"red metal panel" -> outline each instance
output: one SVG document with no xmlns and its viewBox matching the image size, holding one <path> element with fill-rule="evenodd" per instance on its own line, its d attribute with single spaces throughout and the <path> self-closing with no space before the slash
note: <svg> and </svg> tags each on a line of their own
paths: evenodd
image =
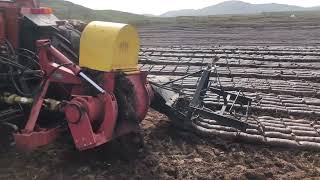
<svg viewBox="0 0 320 180">
<path fill-rule="evenodd" d="M 0 41 L 2 41 L 6 39 L 5 30 L 6 26 L 5 22 L 4 15 L 1 11 L 0 14 Z"/>
<path fill-rule="evenodd" d="M 101 94 L 96 97 L 91 97 L 77 96 L 67 105 L 64 111 L 66 115 L 66 119 L 68 120 L 70 129 L 76 146 L 79 150 L 83 150 L 92 148 L 98 146 L 107 142 L 118 136 L 133 132 L 139 132 L 140 129 L 138 123 L 127 119 L 118 119 L 117 117 L 118 109 L 117 102 L 113 94 L 115 82 L 115 72 L 104 73 L 104 75 L 102 87 L 106 90 L 106 94 Z M 146 80 L 146 73 L 142 72 L 142 73 L 127 75 L 126 78 L 133 83 L 135 95 L 135 109 L 136 115 L 141 122 L 144 119 L 147 113 L 151 99 L 153 95 L 152 91 Z M 101 122 L 97 131 L 93 131 L 92 124 L 96 121 Z"/>
<path fill-rule="evenodd" d="M 5 24 L 1 27 L 5 27 L 6 37 L 15 49 L 19 47 L 19 32 L 20 22 L 19 22 L 21 14 L 20 15 L 21 8 L 34 8 L 39 6 L 39 2 L 36 0 L 17 0 L 13 2 L 0 2 L 0 8 L 3 8 L 3 12 L 4 12 L 3 16 Z M 0 34 L 0 37 L 2 37 L 2 34 Z"/>
<path fill-rule="evenodd" d="M 48 144 L 54 140 L 59 136 L 62 129 L 58 128 L 54 128 L 50 129 L 43 129 L 29 133 L 18 133 L 14 134 L 14 137 L 17 147 L 23 150 L 31 151 L 41 146 L 46 145 Z"/>
<path fill-rule="evenodd" d="M 5 12 L 6 30 L 7 34 L 7 38 L 14 48 L 18 48 L 19 46 L 19 23 L 20 9 L 15 7 L 7 7 L 4 12 Z"/>
<path fill-rule="evenodd" d="M 117 114 L 118 110 L 117 107 L 117 103 L 113 96 L 109 93 L 105 93 L 96 97 L 86 96 L 79 96 L 75 97 L 72 101 L 68 103 L 64 109 L 70 130 L 76 146 L 79 150 L 83 150 L 92 148 L 100 145 L 110 141 L 113 137 L 115 127 L 117 118 Z M 99 129 L 95 132 L 93 129 L 92 124 L 96 121 L 102 121 Z"/>
<path fill-rule="evenodd" d="M 102 123 L 98 131 L 99 135 L 97 138 L 100 138 L 100 142 L 102 139 L 106 139 L 107 141 L 98 143 L 100 144 L 99 145 L 109 141 L 112 139 L 114 132 L 118 116 L 118 105 L 114 95 L 106 93 L 107 94 L 102 97 L 105 103 L 104 108 L 104 118 Z"/>
</svg>

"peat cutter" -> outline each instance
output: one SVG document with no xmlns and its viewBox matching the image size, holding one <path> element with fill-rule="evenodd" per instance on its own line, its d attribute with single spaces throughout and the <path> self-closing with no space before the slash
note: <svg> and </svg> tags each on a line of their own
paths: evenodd
<svg viewBox="0 0 320 180">
<path fill-rule="evenodd" d="M 58 20 L 52 13 L 50 8 L 39 7 L 39 3 L 34 0 L 1 0 L 0 5 L 0 69 L 1 73 L 0 96 L 1 105 L 0 118 L 2 132 L 10 130 L 13 135 L 15 144 L 22 149 L 31 150 L 49 143 L 65 130 L 69 129 L 77 149 L 82 150 L 94 148 L 120 136 L 139 132 L 139 123 L 146 115 L 153 93 L 146 79 L 147 74 L 138 70 L 139 37 L 135 29 L 131 25 L 95 21 L 88 24 L 81 34 L 66 22 Z"/>
<path fill-rule="evenodd" d="M 0 1 L 0 76 L 1 80 L 0 89 L 0 117 L 1 131 L 10 134 L 17 146 L 28 151 L 50 143 L 64 131 L 68 130 L 71 134 L 76 148 L 80 150 L 92 149 L 124 135 L 132 140 L 136 140 L 140 130 L 139 124 L 145 117 L 152 99 L 154 108 L 166 114 L 173 120 L 174 124 L 185 130 L 192 131 L 199 130 L 195 123 L 206 124 L 216 122 L 243 131 L 250 127 L 247 123 L 249 110 L 252 100 L 244 96 L 241 92 L 229 93 L 223 89 L 214 63 L 219 59 L 214 58 L 208 68 L 162 84 L 160 79 L 150 77 L 150 85 L 147 80 L 147 73 L 139 71 L 138 60 L 140 47 L 138 34 L 132 26 L 124 24 L 94 21 L 88 24 L 81 32 L 65 21 L 61 21 L 53 15 L 50 8 L 39 7 L 38 1 L 28 0 L 18 0 L 14 1 Z M 195 92 L 185 92 L 185 89 L 177 87 L 176 83 L 195 75 L 201 76 Z M 210 107 L 205 106 L 204 100 L 208 93 L 215 94 L 224 101 L 222 106 Z M 206 132 L 208 129 L 202 127 L 201 132 Z"/>
</svg>

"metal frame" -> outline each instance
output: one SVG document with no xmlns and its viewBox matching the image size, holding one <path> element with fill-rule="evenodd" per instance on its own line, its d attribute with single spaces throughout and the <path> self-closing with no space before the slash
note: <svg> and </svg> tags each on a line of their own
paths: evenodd
<svg viewBox="0 0 320 180">
<path fill-rule="evenodd" d="M 41 84 L 38 94 L 35 96 L 29 117 L 24 128 L 19 132 L 14 134 L 14 136 L 17 146 L 26 150 L 32 150 L 40 146 L 48 144 L 56 138 L 63 129 L 59 126 L 49 129 L 44 129 L 37 126 L 40 111 L 43 107 L 44 99 L 47 94 L 50 83 L 66 84 L 71 85 L 70 96 L 70 100 L 65 100 L 58 111 L 64 113 L 76 147 L 80 150 L 84 150 L 93 148 L 103 144 L 117 137 L 133 132 L 140 132 L 139 122 L 146 116 L 152 96 L 152 91 L 146 80 L 146 73 L 141 72 L 125 76 L 133 84 L 134 100 L 134 111 L 137 121 L 126 119 L 119 119 L 118 116 L 119 109 L 117 100 L 114 94 L 116 77 L 116 72 L 102 72 L 103 80 L 99 85 L 83 73 L 80 67 L 73 63 L 50 44 L 50 40 L 38 40 L 37 44 L 39 51 L 39 63 L 45 76 Z M 98 92 L 94 95 L 90 96 L 85 93 L 85 88 L 89 84 Z"/>
<path fill-rule="evenodd" d="M 195 92 L 193 96 L 191 97 L 189 105 L 186 107 L 177 107 L 177 105 L 173 105 L 173 107 L 170 107 L 175 117 L 183 121 L 183 128 L 188 129 L 192 124 L 194 119 L 199 117 L 213 119 L 219 123 L 238 129 L 242 131 L 248 128 L 249 124 L 245 122 L 248 118 L 250 110 L 252 99 L 245 97 L 243 93 L 239 90 L 237 94 L 226 92 L 221 84 L 220 80 L 218 75 L 216 66 L 209 65 L 207 69 L 201 70 L 191 74 L 186 75 L 180 78 L 167 82 L 163 84 L 151 83 L 158 87 L 176 92 L 180 94 L 184 94 L 183 90 L 178 90 L 169 86 L 171 84 L 178 81 L 197 74 L 202 73 L 201 77 L 199 81 Z M 216 94 L 223 99 L 223 105 L 219 111 L 214 111 L 209 108 L 207 108 L 203 101 L 208 91 Z M 240 113 L 236 111 L 235 106 L 236 104 L 246 108 L 245 113 L 240 112 Z M 216 77 L 215 82 L 210 79 L 212 76 Z M 212 87 L 214 83 L 215 83 L 216 88 Z"/>
</svg>

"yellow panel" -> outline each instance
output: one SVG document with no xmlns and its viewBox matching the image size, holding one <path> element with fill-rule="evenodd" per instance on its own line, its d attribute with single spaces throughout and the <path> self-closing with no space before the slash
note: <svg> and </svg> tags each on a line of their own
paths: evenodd
<svg viewBox="0 0 320 180">
<path fill-rule="evenodd" d="M 83 32 L 81 36 L 80 45 L 80 66 L 96 70 L 108 72 L 117 70 L 121 70 L 125 72 L 136 71 L 138 70 L 138 56 L 140 48 L 139 42 L 139 38 L 138 34 L 136 30 L 133 26 L 125 24 L 107 22 L 93 21 L 87 25 Z"/>
</svg>

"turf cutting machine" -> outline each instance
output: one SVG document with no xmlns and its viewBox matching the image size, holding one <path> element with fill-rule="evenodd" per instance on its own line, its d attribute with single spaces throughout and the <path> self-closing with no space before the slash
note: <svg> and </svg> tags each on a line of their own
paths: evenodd
<svg viewBox="0 0 320 180">
<path fill-rule="evenodd" d="M 70 132 L 77 149 L 84 150 L 91 149 L 106 143 L 117 137 L 139 132 L 139 123 L 146 115 L 153 93 L 146 79 L 147 74 L 138 70 L 139 37 L 136 31 L 131 25 L 95 21 L 88 24 L 81 34 L 65 21 L 61 21 L 54 16 L 51 9 L 40 7 L 38 2 L 34 0 L 1 0 L 0 5 L 0 110 L 1 131 L 11 134 L 16 145 L 22 149 L 31 150 L 51 142 L 64 131 Z M 3 136 L 0 141 L 5 141 Z"/>
<path fill-rule="evenodd" d="M 205 125 L 223 125 L 237 130 L 240 132 L 244 132 L 251 126 L 247 122 L 249 115 L 252 101 L 252 99 L 245 96 L 240 90 L 234 93 L 225 91 L 221 84 L 215 63 L 219 59 L 214 57 L 212 64 L 208 64 L 207 68 L 195 72 L 172 80 L 166 78 L 150 77 L 150 83 L 151 83 L 155 93 L 154 101 L 158 101 L 158 103 L 152 103 L 153 108 L 167 115 L 172 121 L 175 126 L 183 130 L 204 133 L 208 132 L 209 128 Z M 183 81 L 189 77 L 193 77 L 198 75 L 199 77 L 194 91 L 183 87 Z M 209 97 L 210 96 L 217 98 L 219 103 L 213 106 L 208 106 L 206 102 L 211 101 Z M 206 124 L 203 126 L 199 126 L 199 124 Z"/>
</svg>

